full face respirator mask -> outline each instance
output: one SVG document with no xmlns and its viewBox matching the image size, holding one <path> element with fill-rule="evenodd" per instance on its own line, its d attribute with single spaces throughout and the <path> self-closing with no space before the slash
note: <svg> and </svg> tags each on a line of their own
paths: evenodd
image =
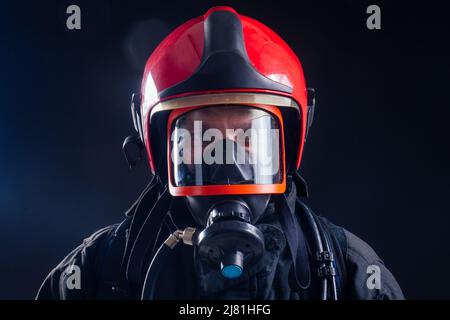
<svg viewBox="0 0 450 320">
<path fill-rule="evenodd" d="M 190 242 L 195 246 L 200 258 L 204 259 L 220 271 L 223 277 L 231 279 L 241 276 L 245 268 L 258 260 L 264 250 L 264 235 L 255 225 L 264 213 L 271 198 L 270 194 L 258 194 L 260 186 L 278 188 L 282 188 L 283 180 L 280 122 L 276 115 L 262 109 L 246 106 L 228 106 L 224 105 L 195 109 L 179 115 L 175 114 L 169 120 L 170 143 L 169 148 L 169 182 L 171 190 L 179 194 L 184 193 L 187 206 L 198 227 Z"/>
</svg>

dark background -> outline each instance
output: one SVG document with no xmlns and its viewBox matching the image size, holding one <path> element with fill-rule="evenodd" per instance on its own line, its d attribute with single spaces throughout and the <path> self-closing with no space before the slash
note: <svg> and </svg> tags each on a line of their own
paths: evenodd
<svg viewBox="0 0 450 320">
<path fill-rule="evenodd" d="M 169 31 L 189 19 L 204 13 L 213 4 L 231 4 L 239 12 L 262 21 L 281 35 L 301 58 L 308 86 L 316 87 L 318 94 L 317 114 L 307 144 L 301 170 L 310 185 L 310 203 L 314 210 L 350 230 L 371 244 L 396 276 L 408 298 L 449 298 L 450 278 L 447 271 L 450 260 L 448 241 L 450 221 L 449 154 L 449 11 L 442 2 L 428 1 L 424 6 L 406 2 L 356 1 L 244 1 L 240 2 L 186 1 L 0 1 L 0 298 L 33 298 L 46 274 L 85 237 L 101 227 L 121 220 L 124 212 L 151 177 L 145 160 L 133 172 L 128 169 L 121 151 L 122 138 L 133 132 L 129 106 L 130 93 L 138 88 L 146 57 Z M 82 31 L 66 30 L 66 6 L 78 3 L 82 12 Z M 382 30 L 369 31 L 366 27 L 366 7 L 378 3 L 382 12 Z"/>
</svg>

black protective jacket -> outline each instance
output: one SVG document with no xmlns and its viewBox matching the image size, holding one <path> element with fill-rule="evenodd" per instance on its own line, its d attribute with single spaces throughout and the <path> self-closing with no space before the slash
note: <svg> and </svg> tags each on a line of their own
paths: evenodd
<svg viewBox="0 0 450 320">
<path fill-rule="evenodd" d="M 125 219 L 120 223 L 103 228 L 86 239 L 49 273 L 38 292 L 37 299 L 140 299 L 146 271 L 160 244 L 175 230 L 195 225 L 182 198 L 164 199 L 161 195 L 162 185 L 155 178 L 144 191 L 136 203 L 127 211 Z M 260 261 L 239 278 L 232 280 L 225 280 L 215 271 L 208 270 L 202 263 L 195 259 L 195 250 L 191 247 L 180 244 L 174 250 L 173 254 L 165 263 L 164 269 L 157 282 L 157 299 L 319 299 L 319 281 L 317 275 L 317 263 L 311 244 L 311 234 L 305 229 L 300 212 L 309 209 L 299 198 L 294 183 L 291 188 L 285 196 L 286 202 L 296 217 L 298 241 L 298 248 L 293 252 L 287 244 L 279 218 L 279 209 L 274 201 L 269 207 L 267 212 L 257 226 L 264 233 L 266 251 Z M 348 231 L 333 224 L 324 218 L 317 217 L 331 240 L 337 274 L 336 279 L 340 299 L 404 299 L 403 293 L 392 274 L 370 246 Z M 167 211 L 153 235 L 142 235 L 141 229 L 148 217 L 158 210 Z M 79 283 L 73 276 L 78 276 Z"/>
</svg>

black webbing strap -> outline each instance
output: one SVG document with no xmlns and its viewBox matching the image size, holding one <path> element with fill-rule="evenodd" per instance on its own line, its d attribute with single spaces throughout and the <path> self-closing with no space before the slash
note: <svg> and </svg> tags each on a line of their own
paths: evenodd
<svg viewBox="0 0 450 320">
<path fill-rule="evenodd" d="M 299 222 L 294 212 L 291 211 L 287 203 L 286 195 L 282 195 L 279 197 L 280 221 L 281 225 L 286 238 L 290 253 L 293 261 L 295 282 L 296 287 L 292 288 L 297 290 L 301 289 L 305 289 L 309 287 L 311 280 L 311 273 L 309 259 L 309 254 L 307 250 L 306 239 L 304 234 L 300 227 Z"/>
</svg>

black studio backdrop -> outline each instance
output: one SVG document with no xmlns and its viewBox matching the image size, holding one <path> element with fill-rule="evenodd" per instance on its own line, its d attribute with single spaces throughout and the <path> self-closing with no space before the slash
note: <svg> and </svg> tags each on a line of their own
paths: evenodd
<svg viewBox="0 0 450 320">
<path fill-rule="evenodd" d="M 450 262 L 447 237 L 450 224 L 449 181 L 449 43 L 448 9 L 443 1 L 429 1 L 421 4 L 387 1 L 235 1 L 61 1 L 1 1 L 0 9 L 0 299 L 33 298 L 46 274 L 85 237 L 101 227 L 121 220 L 126 209 L 135 199 L 151 177 L 146 161 L 142 161 L 133 171 L 129 170 L 121 152 L 122 140 L 133 131 L 129 103 L 131 93 L 138 88 L 146 58 L 161 40 L 178 25 L 218 4 L 232 5 L 238 12 L 258 19 L 280 34 L 301 58 L 308 86 L 316 87 L 318 99 L 315 119 L 306 146 L 300 173 L 308 180 L 311 195 L 309 203 L 316 212 L 357 234 L 372 245 L 395 275 L 408 298 L 449 298 L 450 278 L 445 270 Z M 70 31 L 66 28 L 66 7 L 71 4 L 79 4 L 82 14 L 82 30 Z M 366 7 L 371 4 L 380 5 L 382 30 L 366 29 Z"/>
</svg>

